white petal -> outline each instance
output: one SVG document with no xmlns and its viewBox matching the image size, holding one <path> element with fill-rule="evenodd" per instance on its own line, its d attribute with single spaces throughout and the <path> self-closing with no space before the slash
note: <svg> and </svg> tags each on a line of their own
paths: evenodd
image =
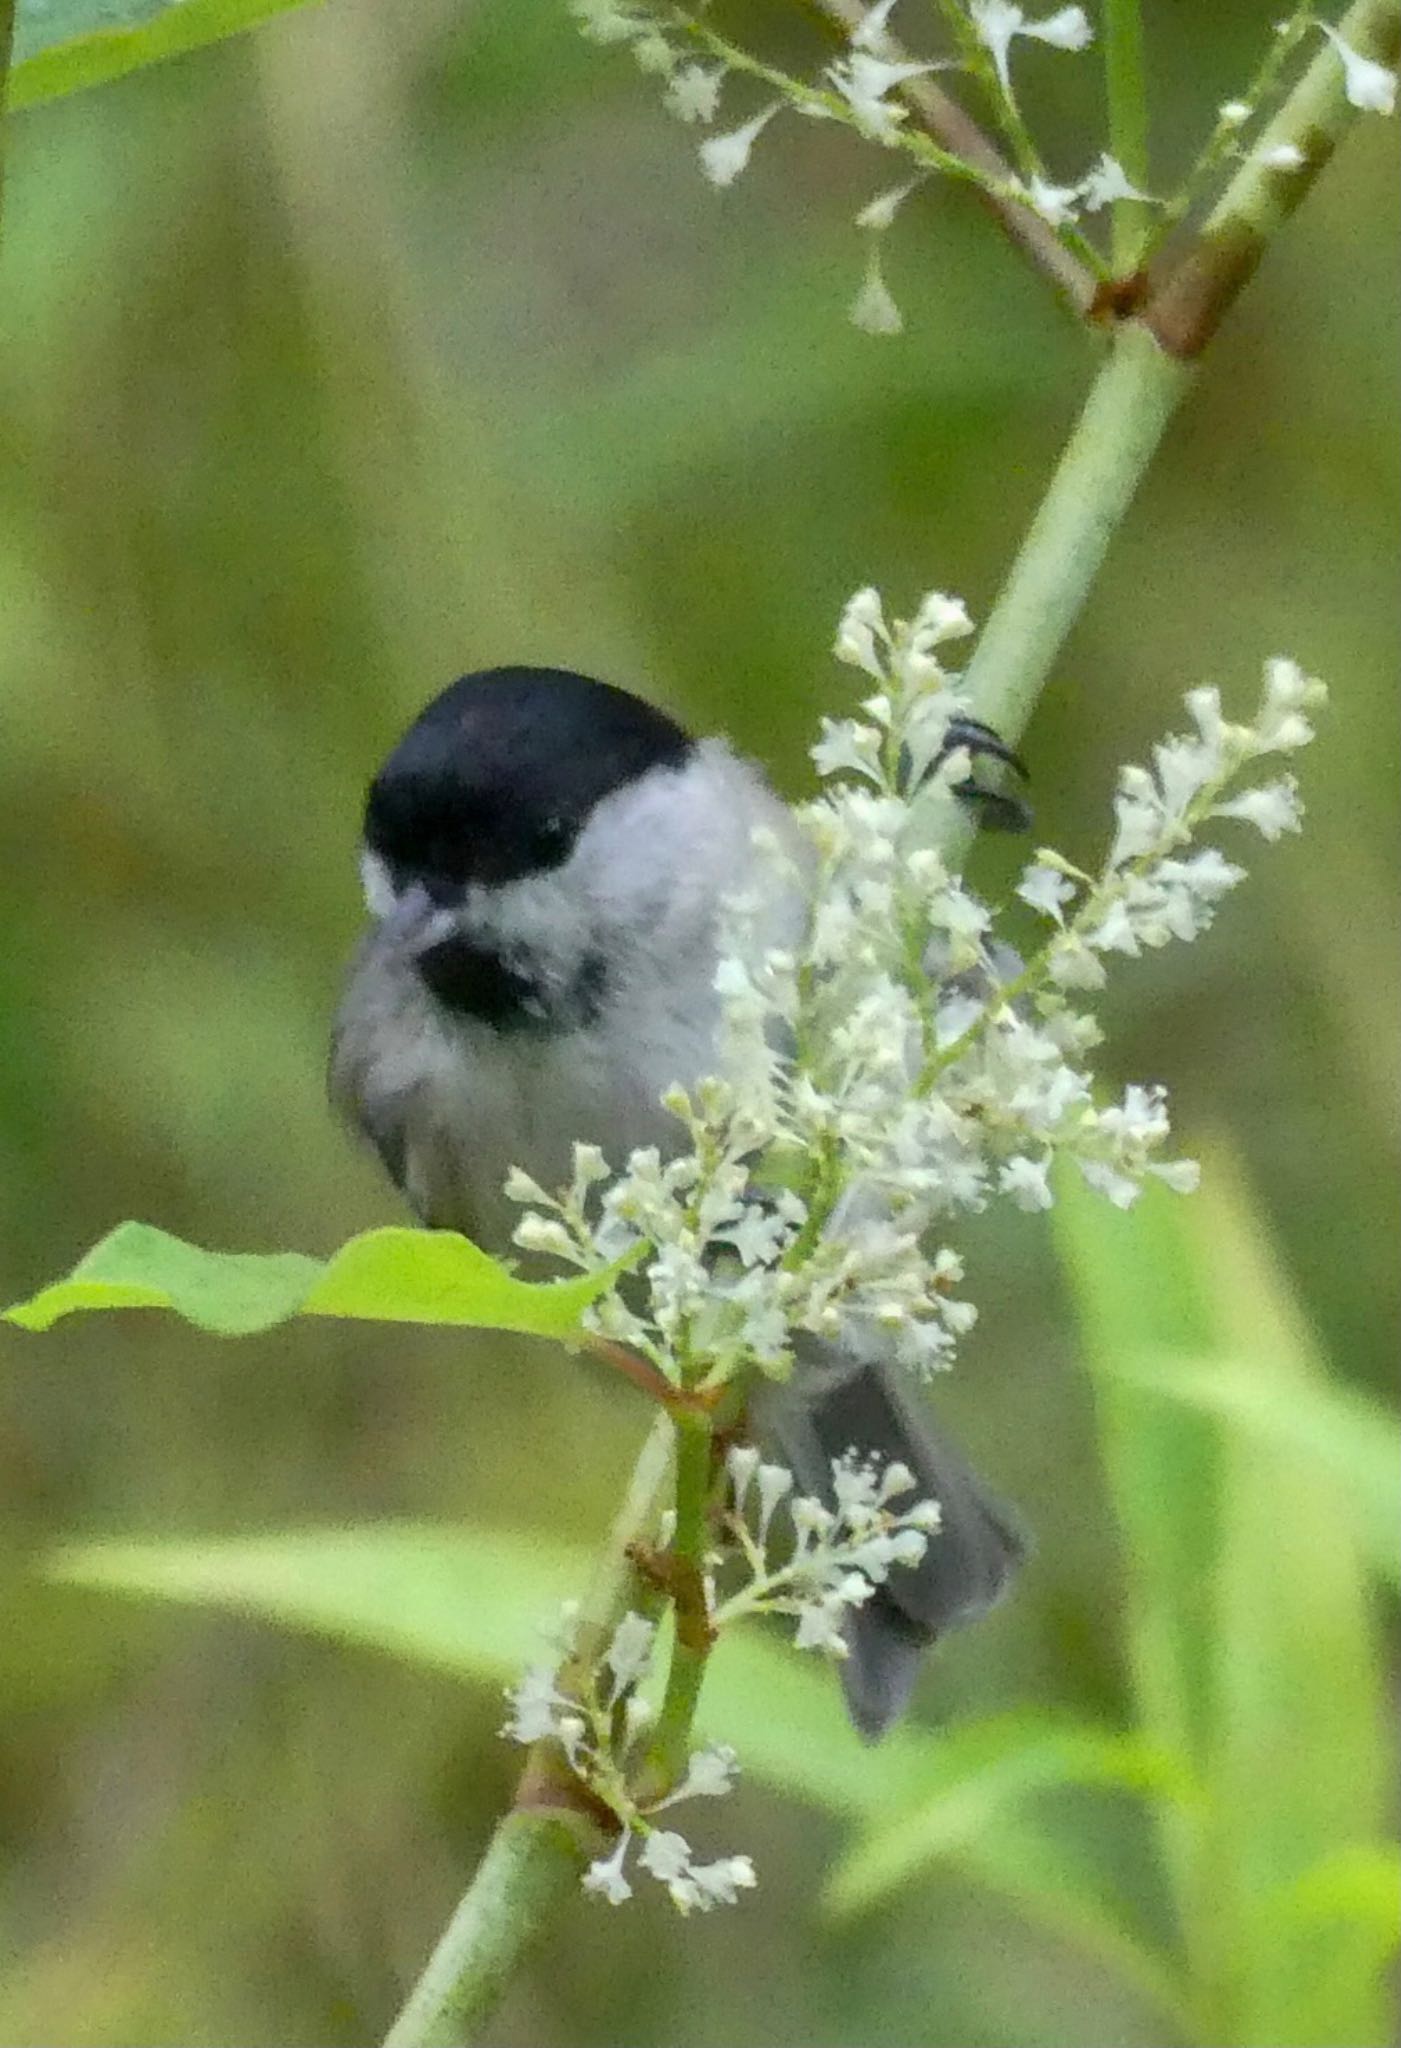
<svg viewBox="0 0 1401 2048">
<path fill-rule="evenodd" d="M 1396 73 L 1354 49 L 1328 23 L 1320 21 L 1316 24 L 1332 43 L 1343 66 L 1345 77 L 1345 93 L 1349 103 L 1357 109 L 1389 115 L 1395 111 L 1397 84 Z"/>
<path fill-rule="evenodd" d="M 745 168 L 755 141 L 780 108 L 781 102 L 775 102 L 742 126 L 710 138 L 701 145 L 699 154 L 704 174 L 713 185 L 724 188 L 732 184 Z"/>
<path fill-rule="evenodd" d="M 1093 30 L 1084 9 L 1076 4 L 1061 9 L 1053 15 L 1037 21 L 1027 20 L 1020 28 L 1020 33 L 1067 51 L 1078 51 L 1087 47 L 1093 40 Z"/>
<path fill-rule="evenodd" d="M 853 324 L 865 332 L 877 336 L 891 336 L 903 331 L 903 316 L 885 282 L 877 250 L 873 247 L 869 256 L 864 281 L 850 309 L 849 316 Z"/>
<path fill-rule="evenodd" d="M 888 20 L 898 0 L 876 0 L 850 33 L 851 48 L 879 54 L 887 45 Z"/>
<path fill-rule="evenodd" d="M 720 92 L 726 73 L 723 65 L 711 67 L 693 63 L 681 67 L 671 77 L 664 95 L 664 103 L 669 111 L 685 122 L 709 123 L 716 114 Z"/>
</svg>

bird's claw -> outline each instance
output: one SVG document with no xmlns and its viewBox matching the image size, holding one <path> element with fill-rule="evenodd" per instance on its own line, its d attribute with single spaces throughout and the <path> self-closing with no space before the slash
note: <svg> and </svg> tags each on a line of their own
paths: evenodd
<svg viewBox="0 0 1401 2048">
<path fill-rule="evenodd" d="M 978 824 L 986 830 L 1025 831 L 1033 820 L 1030 805 L 1018 795 L 984 786 L 971 776 L 954 785 L 954 794 L 976 811 Z M 1007 765 L 1023 782 L 1030 779 L 1024 760 L 989 726 L 969 717 L 956 717 L 950 721 L 938 758 L 940 762 L 956 751 L 965 750 L 975 762 L 982 755 Z"/>
</svg>

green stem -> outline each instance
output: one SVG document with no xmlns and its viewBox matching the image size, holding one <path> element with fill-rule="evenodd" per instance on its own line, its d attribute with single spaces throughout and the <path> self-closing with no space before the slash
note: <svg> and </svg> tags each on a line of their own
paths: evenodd
<svg viewBox="0 0 1401 2048">
<path fill-rule="evenodd" d="M 1144 39 L 1138 0 L 1105 0 L 1102 25 L 1110 149 L 1132 185 L 1146 190 L 1148 182 L 1148 107 Z M 1149 226 L 1148 209 L 1138 200 L 1118 200 L 1112 208 L 1112 259 L 1116 276 L 1126 277 L 1136 268 Z"/>
<path fill-rule="evenodd" d="M 384 2048 L 464 2048 L 487 2019 L 541 1929 L 575 1891 L 586 1862 L 605 1845 L 606 1836 L 592 1810 L 571 1796 L 571 1783 L 547 1745 L 540 1745 L 529 1760 L 516 1805 L 498 1824 L 470 1884 L 386 2040 Z M 650 1539 L 670 1496 L 672 1427 L 665 1415 L 658 1415 L 640 1454 L 578 1620 L 572 1664 L 591 1669 L 626 1608 L 641 1604 L 631 1554 L 633 1547 Z M 569 1665 L 561 1679 L 568 1686 Z"/>
<path fill-rule="evenodd" d="M 1359 112 L 1346 101 L 1344 68 L 1331 44 L 1322 40 L 1314 58 L 1205 221 L 1192 248 L 1153 295 L 1142 317 L 1166 350 L 1186 361 L 1200 353 L 1257 267 L 1272 239 L 1303 200 Z M 1356 0 L 1338 26 L 1343 39 L 1359 53 L 1391 68 L 1401 55 L 1401 0 Z M 1271 166 L 1265 159 L 1281 150 L 1298 152 L 1298 163 Z"/>
<path fill-rule="evenodd" d="M 977 716 L 1013 743 L 1023 731 L 1040 692 L 1095 579 L 1107 548 L 1192 378 L 1188 368 L 1165 353 L 1143 327 L 1130 323 L 1117 331 L 1050 485 L 994 608 L 981 633 L 966 676 Z"/>
<path fill-rule="evenodd" d="M 708 1515 L 713 1476 L 713 1437 L 704 1425 L 676 1419 L 676 1525 L 669 1553 L 675 1578 L 673 1588 L 675 1629 L 664 1695 L 650 1749 L 648 1778 L 656 1777 L 658 1794 L 668 1791 L 684 1770 L 693 1722 L 711 1646 L 711 1630 L 704 1588 L 704 1563 L 708 1542 Z"/>
<path fill-rule="evenodd" d="M 582 1858 L 578 1833 L 557 1813 L 513 1810 L 498 1825 L 470 1887 L 451 1918 L 407 2004 L 386 2037 L 385 2048 L 461 2048 L 492 2013 L 525 1953 L 578 1884 Z"/>
</svg>

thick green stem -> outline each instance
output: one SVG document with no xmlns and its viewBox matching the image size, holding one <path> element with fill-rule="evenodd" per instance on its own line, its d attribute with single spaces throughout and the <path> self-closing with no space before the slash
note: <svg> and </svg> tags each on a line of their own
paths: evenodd
<svg viewBox="0 0 1401 2048">
<path fill-rule="evenodd" d="M 514 1810 L 499 1823 L 471 1885 L 453 1915 L 410 1998 L 386 2038 L 385 2048 L 462 2048 L 489 2017 L 529 1947 L 578 1884 L 582 1857 L 578 1835 L 558 1813 Z"/>
<path fill-rule="evenodd" d="M 571 1797 L 571 1779 L 557 1768 L 558 1761 L 544 1744 L 530 1758 L 515 1808 L 498 1823 L 481 1863 L 385 2043 L 385 2048 L 465 2048 L 492 2011 L 544 1923 L 554 1916 L 577 1887 L 584 1864 L 604 1846 L 606 1835 L 587 1803 Z M 618 1620 L 630 1605 L 640 1605 L 632 1552 L 652 1538 L 671 1493 L 672 1425 L 659 1414 L 640 1454 L 577 1623 L 573 1664 L 592 1670 Z M 569 1684 L 569 1665 L 561 1679 Z"/>
<path fill-rule="evenodd" d="M 1011 742 L 1022 732 L 1049 673 L 1097 575 L 1105 553 L 1191 379 L 1188 368 L 1165 353 L 1144 328 L 1130 323 L 1117 331 L 1047 492 L 979 640 L 966 677 L 978 716 Z"/>
</svg>

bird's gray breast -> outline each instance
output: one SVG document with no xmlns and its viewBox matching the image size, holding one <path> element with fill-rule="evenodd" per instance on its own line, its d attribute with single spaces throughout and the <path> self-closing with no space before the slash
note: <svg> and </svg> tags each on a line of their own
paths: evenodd
<svg viewBox="0 0 1401 2048">
<path fill-rule="evenodd" d="M 715 998 L 698 962 L 671 975 L 614 973 L 596 1005 L 563 1019 L 497 1025 L 448 1011 L 406 962 L 385 958 L 372 933 L 354 966 L 333 1034 L 331 1095 L 370 1139 L 419 1216 L 432 1226 L 457 1229 L 497 1255 L 507 1250 L 520 1211 L 502 1192 L 510 1167 L 519 1167 L 549 1190 L 568 1182 L 574 1141 L 597 1143 L 615 1168 L 639 1145 L 675 1149 L 682 1127 L 661 1107 L 660 1096 L 673 1083 L 691 1084 L 713 1065 Z"/>
</svg>

